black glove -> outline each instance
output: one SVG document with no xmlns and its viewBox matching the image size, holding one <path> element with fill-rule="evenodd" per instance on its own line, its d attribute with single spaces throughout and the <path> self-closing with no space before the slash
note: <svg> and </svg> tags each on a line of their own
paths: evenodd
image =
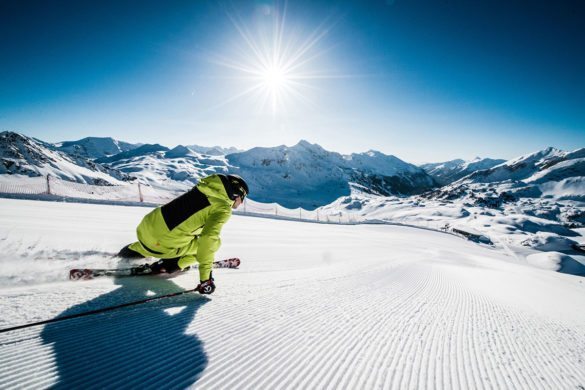
<svg viewBox="0 0 585 390">
<path fill-rule="evenodd" d="M 197 291 L 201 294 L 206 294 L 204 295 L 212 294 L 215 290 L 215 286 L 213 277 L 212 277 L 210 273 L 210 277 L 208 280 L 204 281 L 200 281 L 200 283 L 196 288 Z"/>
</svg>

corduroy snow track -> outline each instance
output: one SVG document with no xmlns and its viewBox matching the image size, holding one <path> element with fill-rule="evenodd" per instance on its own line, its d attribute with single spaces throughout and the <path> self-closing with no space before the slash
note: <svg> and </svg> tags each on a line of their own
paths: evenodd
<svg viewBox="0 0 585 390">
<path fill-rule="evenodd" d="M 221 258 L 239 256 L 243 262 L 239 270 L 221 269 L 214 271 L 218 290 L 211 297 L 187 294 L 81 318 L 0 334 L 0 388 L 133 388 L 270 389 L 585 389 L 585 311 L 583 278 L 519 265 L 508 254 L 445 234 L 399 226 L 336 226 L 235 216 L 224 229 Z M 172 279 L 156 277 L 93 280 L 78 284 L 58 279 L 7 285 L 0 290 L 1 328 L 38 319 L 77 313 L 194 287 L 197 276 L 193 271 Z M 2 218 L 12 224 L 11 232 L 2 226 L 0 248 L 34 259 L 44 268 L 46 262 L 65 268 L 72 264 L 45 258 L 66 250 L 78 250 L 96 238 L 91 232 L 78 234 L 79 244 L 59 240 L 40 227 L 19 235 L 19 225 L 38 213 L 35 202 L 12 201 L 11 209 L 0 207 Z M 92 222 L 97 230 L 109 214 L 129 229 L 143 210 L 128 208 L 126 216 L 117 206 L 81 205 L 77 210 L 85 224 Z M 108 232 L 91 249 L 98 253 L 123 244 L 130 237 Z M 47 217 L 67 212 L 69 205 L 55 204 L 42 208 Z M 83 267 L 95 266 L 108 257 L 94 253 Z M 73 217 L 62 223 L 76 224 Z"/>
</svg>

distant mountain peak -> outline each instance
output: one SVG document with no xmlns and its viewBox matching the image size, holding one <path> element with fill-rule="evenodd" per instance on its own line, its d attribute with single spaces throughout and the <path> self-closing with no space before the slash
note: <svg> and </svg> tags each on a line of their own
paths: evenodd
<svg viewBox="0 0 585 390">
<path fill-rule="evenodd" d="M 364 153 L 364 154 L 371 157 L 380 156 L 384 154 L 380 152 L 372 149 L 369 150 Z"/>
<path fill-rule="evenodd" d="M 210 155 L 215 156 L 222 156 L 230 154 L 237 153 L 241 152 L 241 150 L 237 148 L 233 147 L 227 147 L 227 148 L 219 146 L 215 146 L 209 147 L 194 144 L 192 145 L 186 145 L 186 147 L 197 153 Z"/>
<path fill-rule="evenodd" d="M 111 163 L 119 160 L 151 154 L 159 152 L 168 152 L 170 149 L 166 147 L 159 144 L 144 144 L 134 149 L 119 153 L 115 155 L 109 157 L 105 157 L 97 159 L 96 162 L 101 163 Z"/>
<path fill-rule="evenodd" d="M 543 151 L 548 154 L 549 153 L 556 152 L 560 152 L 560 150 L 554 147 L 550 146 L 548 147 L 546 147 Z"/>
<path fill-rule="evenodd" d="M 74 156 L 80 156 L 93 159 L 108 157 L 115 155 L 119 153 L 129 151 L 141 146 L 141 144 L 132 144 L 117 140 L 111 137 L 86 137 L 76 141 L 65 141 L 52 145 L 59 150 Z"/>
<path fill-rule="evenodd" d="M 554 166 L 564 161 L 580 157 L 579 154 L 575 154 L 570 152 L 565 152 L 559 149 L 550 147 L 524 155 L 515 158 L 488 169 L 475 172 L 467 177 L 461 179 L 469 182 L 478 183 L 491 183 L 504 181 L 508 180 L 513 181 L 521 181 L 526 180 L 542 171 Z"/>
<path fill-rule="evenodd" d="M 444 162 L 436 163 L 428 163 L 420 166 L 441 185 L 447 185 L 480 170 L 488 169 L 503 163 L 507 160 L 476 157 L 472 160 L 468 161 L 461 159 L 456 159 Z"/>
<path fill-rule="evenodd" d="M 264 147 L 257 147 L 242 153 L 226 156 L 230 165 L 236 168 L 236 173 L 242 174 L 254 189 L 254 199 L 263 202 L 278 202 L 286 207 L 295 208 L 300 206 L 310 209 L 329 203 L 341 196 L 347 195 L 357 186 L 376 194 L 388 195 L 393 194 L 397 195 L 419 193 L 432 187 L 436 184 L 422 169 L 391 156 L 375 151 L 369 156 L 364 153 L 354 154 L 350 157 L 324 149 L 319 145 L 302 140 L 290 147 L 283 145 L 270 148 Z"/>
<path fill-rule="evenodd" d="M 315 143 L 311 143 L 303 139 L 301 139 L 297 144 L 291 147 L 292 148 L 301 148 L 311 150 L 320 150 L 318 151 L 324 150 L 319 144 Z"/>
<path fill-rule="evenodd" d="M 179 145 L 174 148 L 166 152 L 165 155 L 166 158 L 175 158 L 180 157 L 191 156 L 196 155 L 194 151 L 188 147 L 181 145 Z"/>
</svg>

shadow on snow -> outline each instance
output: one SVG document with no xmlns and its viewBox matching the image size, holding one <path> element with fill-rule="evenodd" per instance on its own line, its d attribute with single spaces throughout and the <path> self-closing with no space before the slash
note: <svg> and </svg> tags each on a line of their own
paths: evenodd
<svg viewBox="0 0 585 390">
<path fill-rule="evenodd" d="M 59 377 L 52 388 L 126 388 L 130 387 L 151 388 L 184 388 L 196 382 L 207 365 L 207 359 L 202 343 L 195 334 L 185 333 L 199 308 L 210 299 L 192 293 L 104 313 L 47 325 L 41 334 L 44 344 L 52 346 Z M 158 277 L 118 278 L 115 283 L 121 286 L 108 293 L 64 311 L 62 316 L 143 299 L 150 296 L 169 294 L 180 289 L 174 282 Z"/>
</svg>

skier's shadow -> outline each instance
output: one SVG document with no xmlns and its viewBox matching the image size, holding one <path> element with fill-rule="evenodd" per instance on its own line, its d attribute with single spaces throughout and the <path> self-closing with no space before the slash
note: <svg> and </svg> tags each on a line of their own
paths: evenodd
<svg viewBox="0 0 585 390">
<path fill-rule="evenodd" d="M 50 324 L 45 327 L 41 334 L 44 344 L 52 346 L 59 377 L 52 388 L 185 388 L 197 381 L 207 364 L 207 358 L 201 342 L 194 333 L 185 334 L 198 309 L 210 299 L 191 293 L 95 315 Z M 179 287 L 171 281 L 156 277 L 120 278 L 115 281 L 120 287 L 111 292 L 79 305 L 73 306 L 59 315 L 64 316 L 143 299 L 155 295 L 162 295 L 180 291 Z"/>
</svg>

